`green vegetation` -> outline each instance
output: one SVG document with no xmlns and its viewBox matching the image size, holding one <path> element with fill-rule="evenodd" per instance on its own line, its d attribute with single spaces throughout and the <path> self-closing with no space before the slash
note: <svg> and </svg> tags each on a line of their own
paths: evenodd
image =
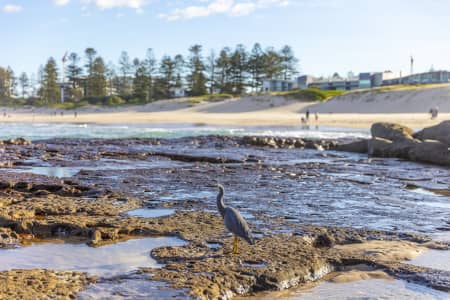
<svg viewBox="0 0 450 300">
<path fill-rule="evenodd" d="M 217 56 L 213 50 L 205 57 L 202 45 L 194 45 L 189 48 L 189 53 L 185 58 L 180 54 L 173 56 L 163 55 L 160 61 L 156 59 L 152 49 L 148 49 L 144 58 L 130 58 L 126 51 L 121 52 L 117 65 L 113 63 L 105 64 L 105 60 L 92 48 L 87 48 L 81 56 L 76 53 L 65 55 L 66 69 L 64 80 L 56 59 L 50 57 L 44 65 L 40 67 L 37 76 L 28 76 L 25 72 L 16 77 L 11 68 L 0 68 L 0 101 L 7 105 L 31 105 L 66 108 L 75 108 L 85 105 L 99 105 L 114 106 L 128 104 L 143 104 L 163 99 L 168 99 L 183 96 L 192 97 L 192 103 L 217 100 L 259 91 L 261 90 L 263 78 L 272 79 L 291 79 L 296 74 L 298 60 L 295 56 L 290 46 L 285 46 L 278 50 L 272 47 L 264 48 L 257 42 L 250 51 L 240 44 L 234 48 L 224 47 Z M 64 103 L 60 105 L 62 90 L 62 81 L 64 81 Z"/>
<path fill-rule="evenodd" d="M 200 96 L 194 97 L 190 97 L 188 98 L 192 105 L 193 104 L 198 104 L 204 102 L 212 102 L 221 101 L 235 97 L 231 94 L 209 94 L 207 95 Z"/>
<path fill-rule="evenodd" d="M 325 101 L 336 96 L 342 95 L 346 93 L 346 91 L 336 90 L 323 90 L 315 88 L 302 89 L 304 90 L 299 89 L 283 92 L 275 92 L 270 94 L 277 96 L 281 96 L 292 99 L 307 101 Z"/>
</svg>

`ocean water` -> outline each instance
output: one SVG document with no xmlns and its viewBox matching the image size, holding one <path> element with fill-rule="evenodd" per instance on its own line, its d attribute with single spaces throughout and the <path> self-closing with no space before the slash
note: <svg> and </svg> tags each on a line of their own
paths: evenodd
<svg viewBox="0 0 450 300">
<path fill-rule="evenodd" d="M 37 140 L 55 138 L 177 138 L 189 136 L 212 135 L 245 136 L 243 135 L 259 135 L 321 139 L 360 138 L 366 138 L 370 135 L 368 130 L 360 129 L 337 128 L 322 126 L 318 127 L 312 126 L 308 129 L 301 126 L 218 126 L 187 124 L 99 124 L 91 123 L 87 124 L 69 123 L 0 123 L 0 139 L 7 139 L 21 137 L 31 140 Z"/>
</svg>

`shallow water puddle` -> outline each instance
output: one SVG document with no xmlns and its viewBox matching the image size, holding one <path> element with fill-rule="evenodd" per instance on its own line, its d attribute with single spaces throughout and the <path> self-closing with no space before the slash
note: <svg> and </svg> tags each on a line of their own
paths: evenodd
<svg viewBox="0 0 450 300">
<path fill-rule="evenodd" d="M 44 243 L 34 244 L 28 247 L 6 250 L 0 250 L 0 270 L 21 269 L 41 269 L 64 270 L 74 270 L 105 277 L 121 274 L 135 270 L 141 267 L 161 267 L 150 255 L 151 250 L 158 247 L 169 246 L 179 246 L 187 244 L 180 239 L 169 237 L 159 237 L 157 238 L 150 238 L 136 239 L 97 248 L 90 247 L 85 244 L 66 244 Z"/>
<path fill-rule="evenodd" d="M 162 195 L 158 196 L 157 193 L 153 192 L 146 192 L 145 194 L 149 196 L 156 196 L 155 199 L 162 202 L 182 200 L 187 200 L 194 199 L 192 200 L 203 199 L 215 199 L 216 194 L 214 190 L 214 192 L 208 191 L 189 191 L 182 189 L 177 189 L 179 190 L 174 190 L 167 192 Z"/>
<path fill-rule="evenodd" d="M 441 270 L 450 271 L 450 251 L 432 250 L 425 252 L 410 261 L 406 261 L 403 263 L 419 266 L 431 268 Z M 449 297 L 450 299 L 450 294 Z"/>
<path fill-rule="evenodd" d="M 449 299 L 449 294 L 418 285 L 398 280 L 371 279 L 352 282 L 342 283 L 323 282 L 313 289 L 296 293 L 285 297 L 280 297 L 283 299 L 297 300 L 320 299 L 389 299 L 395 300 L 400 299 Z"/>
<path fill-rule="evenodd" d="M 30 167 L 32 168 L 20 169 L 14 170 L 14 171 L 26 173 L 30 173 L 39 175 L 43 175 L 51 177 L 63 178 L 72 177 L 76 175 L 82 168 L 78 167 Z"/>
<path fill-rule="evenodd" d="M 127 212 L 127 215 L 136 217 L 145 218 L 156 218 L 171 215 L 175 213 L 175 209 L 158 209 L 146 208 L 143 208 L 134 210 Z"/>
<path fill-rule="evenodd" d="M 206 245 L 208 248 L 214 249 L 218 249 L 222 247 L 223 245 L 224 244 L 209 242 L 207 242 Z"/>
<path fill-rule="evenodd" d="M 244 261 L 239 264 L 244 267 L 257 268 L 264 268 L 268 266 L 269 265 L 265 262 L 257 261 Z"/>
<path fill-rule="evenodd" d="M 176 166 L 182 166 L 183 164 L 177 162 L 167 161 L 129 161 L 125 160 L 103 159 L 99 161 L 92 161 L 92 165 L 85 165 L 86 161 L 83 162 L 83 166 L 35 166 L 16 169 L 11 169 L 17 172 L 24 173 L 30 173 L 39 175 L 43 175 L 51 177 L 64 178 L 72 177 L 79 173 L 81 170 L 90 171 L 113 170 L 142 169 L 155 167 L 156 168 L 170 168 Z"/>
<path fill-rule="evenodd" d="M 116 300 L 123 300 L 130 299 L 137 300 L 160 299 L 186 299 L 186 292 L 181 290 L 165 289 L 167 284 L 143 279 L 125 279 L 127 280 L 114 281 L 99 283 L 90 286 L 78 295 L 78 300 Z"/>
</svg>

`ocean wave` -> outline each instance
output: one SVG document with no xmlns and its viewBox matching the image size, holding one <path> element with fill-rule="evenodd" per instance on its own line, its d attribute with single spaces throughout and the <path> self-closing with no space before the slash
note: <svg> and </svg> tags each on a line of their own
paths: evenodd
<svg viewBox="0 0 450 300">
<path fill-rule="evenodd" d="M 258 126 L 245 127 L 223 126 L 212 126 L 208 125 L 199 127 L 194 124 L 184 124 L 180 125 L 168 124 L 157 124 L 153 125 L 145 124 L 110 125 L 102 124 L 47 123 L 4 123 L 0 125 L 0 139 L 7 139 L 19 137 L 23 137 L 32 140 L 55 138 L 177 138 L 189 136 L 210 135 L 242 136 L 247 135 L 292 137 L 318 139 L 359 138 L 367 138 L 370 136 L 368 130 L 359 130 L 328 127 L 311 128 L 310 130 L 293 127 L 280 127 Z"/>
</svg>

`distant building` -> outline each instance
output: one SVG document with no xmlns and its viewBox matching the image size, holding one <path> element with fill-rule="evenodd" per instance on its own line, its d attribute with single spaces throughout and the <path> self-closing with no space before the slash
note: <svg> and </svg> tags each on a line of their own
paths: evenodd
<svg viewBox="0 0 450 300">
<path fill-rule="evenodd" d="M 360 73 L 358 77 L 358 88 L 361 89 L 367 89 L 372 87 L 372 83 L 371 79 L 372 77 L 371 73 Z"/>
<path fill-rule="evenodd" d="M 442 83 L 446 83 L 450 82 L 450 72 L 441 70 L 442 71 L 431 71 L 423 73 L 409 75 L 402 78 L 401 79 L 401 83 L 406 84 L 421 84 Z"/>
<path fill-rule="evenodd" d="M 303 76 L 299 76 L 296 80 L 296 84 L 295 88 L 304 89 L 308 88 L 310 84 L 311 84 L 317 79 L 312 76 L 308 75 L 301 75 Z"/>
<path fill-rule="evenodd" d="M 319 78 L 309 75 L 304 75 L 300 76 L 293 81 L 277 79 L 269 79 L 263 81 L 263 92 L 282 91 L 287 91 L 295 89 L 318 88 L 324 90 L 340 90 L 347 91 L 361 89 L 369 89 L 375 87 L 404 84 L 420 84 L 443 83 L 450 83 L 450 72 L 444 70 L 438 71 L 430 70 L 432 71 L 402 77 L 401 73 L 395 73 L 391 71 L 377 72 L 370 73 L 368 72 L 360 73 L 355 77 L 350 71 L 347 78 L 342 78 L 336 72 L 333 77 L 325 78 L 321 77 Z"/>
<path fill-rule="evenodd" d="M 265 79 L 262 84 L 264 93 L 265 92 L 273 92 L 288 91 L 293 89 L 294 87 L 294 81 L 289 80 L 275 79 Z"/>
<path fill-rule="evenodd" d="M 346 91 L 358 89 L 371 88 L 371 73 L 361 73 L 357 76 L 348 78 L 344 78 L 337 76 L 331 78 L 321 79 L 317 79 L 307 85 L 309 87 L 317 88 L 325 90 L 341 90 Z"/>
<path fill-rule="evenodd" d="M 395 73 L 391 71 L 386 71 L 382 72 L 378 72 L 372 73 L 371 80 L 371 86 L 374 87 L 382 86 L 385 82 L 389 82 L 390 80 L 394 80 L 399 78 L 401 77 L 401 73 Z"/>
<path fill-rule="evenodd" d="M 170 91 L 171 97 L 176 98 L 182 98 L 187 96 L 186 89 L 182 87 L 173 87 L 169 89 L 171 90 Z"/>
</svg>

